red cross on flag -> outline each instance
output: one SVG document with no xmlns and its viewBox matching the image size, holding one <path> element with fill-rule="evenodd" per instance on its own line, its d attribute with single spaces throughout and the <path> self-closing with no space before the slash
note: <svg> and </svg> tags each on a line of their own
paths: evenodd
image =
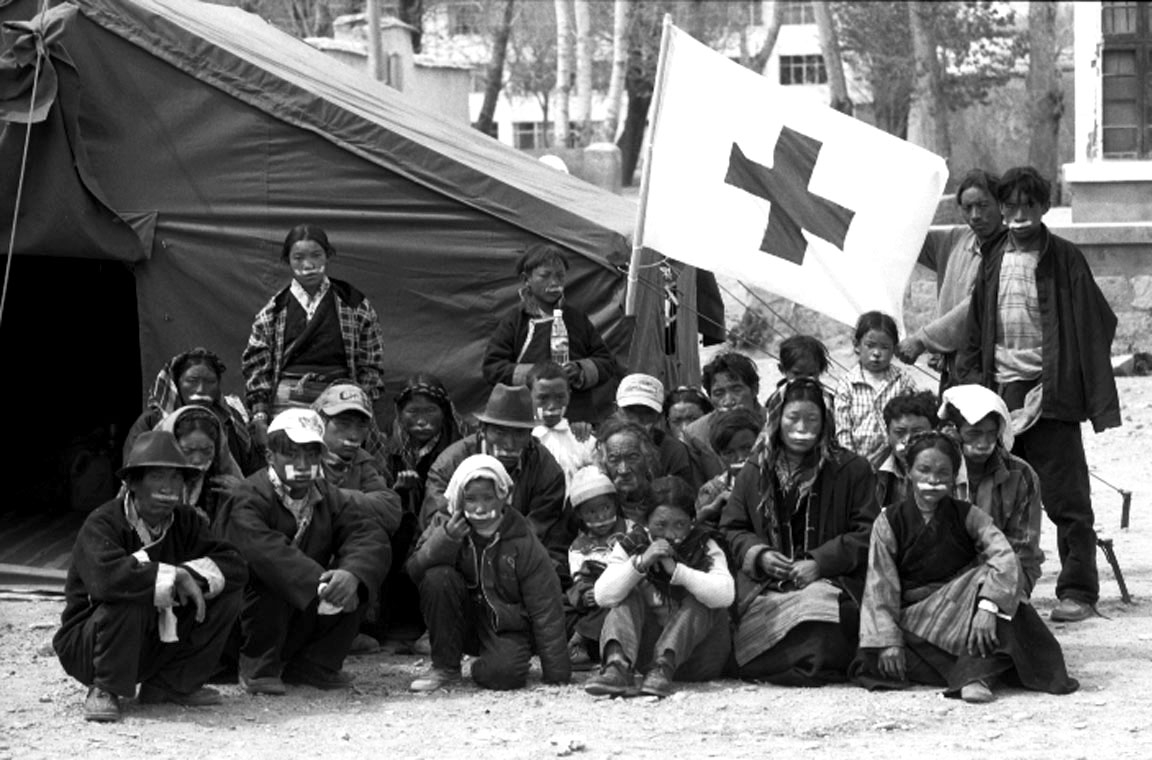
<svg viewBox="0 0 1152 760">
<path fill-rule="evenodd" d="M 853 118 L 814 103 L 729 60 L 668 23 L 652 128 L 650 155 L 638 227 L 642 244 L 668 257 L 753 284 L 850 325 L 868 310 L 881 310 L 902 322 L 903 295 L 948 176 L 943 158 Z"/>
</svg>

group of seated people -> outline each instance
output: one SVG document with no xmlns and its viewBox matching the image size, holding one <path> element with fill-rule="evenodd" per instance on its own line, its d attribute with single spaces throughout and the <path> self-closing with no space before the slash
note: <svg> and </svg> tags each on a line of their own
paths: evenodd
<svg viewBox="0 0 1152 760">
<path fill-rule="evenodd" d="M 381 376 L 371 305 L 353 288 L 323 274 L 332 249 L 321 231 L 303 226 L 291 232 L 282 253 L 294 279 L 260 311 L 243 361 L 248 403 L 221 394 L 222 361 L 201 347 L 175 357 L 159 374 L 147 408 L 125 443 L 122 492 L 90 515 L 77 538 L 55 650 L 66 671 L 88 687 L 87 720 L 118 721 L 124 699 L 198 706 L 222 701 L 209 679 L 234 677 L 249 694 L 280 695 L 297 683 L 328 690 L 351 686 L 343 663 L 359 640 L 407 620 L 426 628 L 430 665 L 410 686 L 423 693 L 459 684 L 467 654 L 471 681 L 485 689 L 525 687 L 534 655 L 545 683 L 567 683 L 574 670 L 596 670 L 583 684 L 590 695 L 667 697 L 677 682 L 733 677 L 781 685 L 811 686 L 850 681 L 872 689 L 932 683 L 969 702 L 991 702 L 997 682 L 1058 694 L 1075 691 L 1059 645 L 1028 601 L 1039 571 L 1040 490 L 1033 469 L 1013 455 L 1008 411 L 998 394 L 977 384 L 952 387 L 939 400 L 890 363 L 898 338 L 892 318 L 873 312 L 862 316 L 854 340 L 860 363 L 832 391 L 820 382 L 830 363 L 824 344 L 812 336 L 792 336 L 779 345 L 781 382 L 761 404 L 757 365 L 736 351 L 717 354 L 703 370 L 702 388 L 665 389 L 656 376 L 623 373 L 583 314 L 562 302 L 565 263 L 558 251 L 529 251 L 521 259 L 522 301 L 495 332 L 483 367 L 494 388 L 472 427 L 456 413 L 448 386 L 430 374 L 417 374 L 395 396 L 395 421 L 390 432 L 376 426 Z M 569 361 L 554 362 L 547 335 L 559 312 L 567 325 Z M 612 413 L 597 420 L 594 390 L 616 383 Z"/>
</svg>

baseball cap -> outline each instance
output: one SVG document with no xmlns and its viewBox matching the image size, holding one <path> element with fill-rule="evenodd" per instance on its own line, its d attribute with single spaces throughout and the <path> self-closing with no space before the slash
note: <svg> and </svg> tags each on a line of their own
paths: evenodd
<svg viewBox="0 0 1152 760">
<path fill-rule="evenodd" d="M 370 400 L 366 392 L 358 385 L 351 383 L 334 383 L 323 391 L 311 407 L 329 417 L 348 411 L 354 411 L 372 418 L 373 414 Z"/>
<path fill-rule="evenodd" d="M 314 410 L 303 408 L 291 408 L 283 411 L 274 418 L 268 428 L 268 434 L 283 431 L 289 439 L 298 444 L 318 443 L 323 445 L 324 426 L 318 414 Z"/>
<path fill-rule="evenodd" d="M 646 407 L 657 412 L 662 412 L 665 393 L 663 383 L 655 377 L 645 374 L 636 373 L 625 376 L 619 384 L 616 395 L 617 406 L 624 407 L 637 405 Z"/>
</svg>

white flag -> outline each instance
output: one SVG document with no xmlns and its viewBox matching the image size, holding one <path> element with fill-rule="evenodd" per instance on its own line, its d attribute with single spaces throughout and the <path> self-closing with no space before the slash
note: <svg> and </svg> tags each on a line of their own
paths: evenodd
<svg viewBox="0 0 1152 760">
<path fill-rule="evenodd" d="M 674 27 L 670 27 L 657 114 L 655 118 L 642 244 L 671 258 L 751 283 L 850 325 L 864 312 L 879 309 L 901 322 L 904 292 L 947 178 L 944 159 L 853 118 L 812 102 L 729 60 Z"/>
</svg>

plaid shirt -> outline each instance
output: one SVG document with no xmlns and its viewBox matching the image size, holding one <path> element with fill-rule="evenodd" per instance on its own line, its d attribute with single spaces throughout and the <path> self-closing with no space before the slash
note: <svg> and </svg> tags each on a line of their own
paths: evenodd
<svg viewBox="0 0 1152 760">
<path fill-rule="evenodd" d="M 383 385 L 383 340 L 376 313 L 367 298 L 346 283 L 331 279 L 350 378 L 360 385 L 373 401 L 380 396 Z M 286 298 L 293 297 L 286 286 L 272 298 L 256 315 L 248 342 L 242 356 L 242 371 L 245 376 L 247 403 L 252 412 L 270 412 L 282 368 L 286 314 Z"/>
<path fill-rule="evenodd" d="M 894 397 L 904 393 L 918 391 L 917 386 L 905 372 L 894 365 L 890 365 L 884 376 L 883 384 L 876 390 L 869 382 L 858 363 L 838 382 L 834 396 L 834 410 L 836 439 L 841 446 L 854 452 L 867 459 L 874 468 L 879 465 L 887 443 L 887 432 L 883 416 L 883 408 Z"/>
<path fill-rule="evenodd" d="M 1023 573 L 1023 596 L 1029 596 L 1035 583 L 1040 576 L 1044 553 L 1039 547 L 1042 509 L 1039 477 L 1027 462 L 998 448 L 986 465 L 986 473 L 974 489 L 969 482 L 967 468 L 963 466 L 955 485 L 954 498 L 969 502 L 989 515 L 995 525 L 1006 537 L 1020 563 Z"/>
</svg>

